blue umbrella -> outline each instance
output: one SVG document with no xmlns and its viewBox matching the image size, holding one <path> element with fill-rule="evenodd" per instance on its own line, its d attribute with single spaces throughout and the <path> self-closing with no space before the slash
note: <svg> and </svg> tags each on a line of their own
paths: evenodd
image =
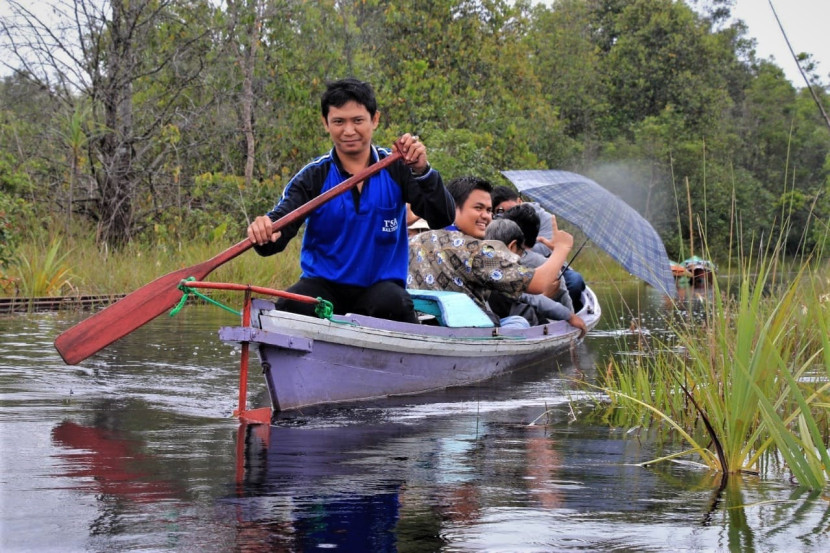
<svg viewBox="0 0 830 553">
<path fill-rule="evenodd" d="M 502 172 L 515 185 L 520 192 L 538 203 L 548 211 L 569 221 L 581 229 L 587 237 L 600 247 L 632 274 L 647 282 L 662 292 L 673 297 L 677 292 L 665 246 L 651 224 L 625 202 L 590 179 L 575 173 L 558 170 L 523 170 Z"/>
</svg>

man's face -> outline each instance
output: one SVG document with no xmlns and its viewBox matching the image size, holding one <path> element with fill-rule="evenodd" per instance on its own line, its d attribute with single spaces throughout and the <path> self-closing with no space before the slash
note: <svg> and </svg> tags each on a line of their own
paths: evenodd
<svg viewBox="0 0 830 553">
<path fill-rule="evenodd" d="M 492 204 L 489 192 L 477 189 L 472 191 L 467 199 L 461 207 L 456 206 L 456 217 L 455 222 L 456 226 L 461 232 L 479 239 L 483 239 L 487 225 L 492 221 Z"/>
<path fill-rule="evenodd" d="M 325 127 L 330 135 L 338 154 L 349 156 L 356 155 L 368 150 L 371 144 L 373 132 L 378 125 L 380 113 L 378 112 L 372 117 L 365 106 L 354 101 L 350 101 L 340 107 L 330 106 L 327 117 L 323 121 Z"/>
<path fill-rule="evenodd" d="M 494 213 L 499 214 L 503 214 L 511 208 L 521 203 L 521 200 L 517 199 L 518 200 L 506 200 L 501 202 L 498 206 L 494 206 Z"/>
</svg>

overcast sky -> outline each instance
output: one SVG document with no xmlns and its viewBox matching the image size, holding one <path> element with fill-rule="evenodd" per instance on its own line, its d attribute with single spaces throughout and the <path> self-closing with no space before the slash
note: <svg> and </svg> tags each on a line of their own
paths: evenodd
<svg viewBox="0 0 830 553">
<path fill-rule="evenodd" d="M 773 0 L 773 4 L 793 49 L 796 53 L 805 52 L 810 53 L 818 64 L 818 74 L 825 83 L 830 81 L 830 38 L 828 38 L 828 26 L 830 26 L 830 0 Z M 768 0 L 737 0 L 732 12 L 735 17 L 743 20 L 748 25 L 748 34 L 757 40 L 756 53 L 760 58 L 774 57 L 776 65 L 782 68 L 789 79 L 796 87 L 801 87 L 805 84 L 788 49 L 784 38 L 777 24 Z"/>
</svg>

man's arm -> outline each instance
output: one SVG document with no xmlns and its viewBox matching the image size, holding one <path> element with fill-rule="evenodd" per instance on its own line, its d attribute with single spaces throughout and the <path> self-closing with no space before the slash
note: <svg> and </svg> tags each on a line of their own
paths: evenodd
<svg viewBox="0 0 830 553">
<path fill-rule="evenodd" d="M 527 244 L 534 252 L 538 253 L 545 257 L 549 256 L 552 250 L 543 241 L 552 239 L 552 219 L 553 215 L 535 202 L 529 202 L 536 212 L 540 219 L 540 227 L 536 244 Z"/>
<path fill-rule="evenodd" d="M 573 246 L 573 236 L 564 231 L 560 231 L 556 225 L 554 217 L 553 220 L 553 251 L 547 261 L 537 268 L 533 278 L 530 282 L 526 291 L 532 294 L 543 294 L 552 298 L 558 289 L 559 281 L 559 273 L 567 257 Z"/>
<path fill-rule="evenodd" d="M 436 229 L 443 228 L 453 223 L 455 219 L 455 204 L 451 195 L 444 185 L 440 173 L 434 169 L 429 169 L 425 175 L 415 178 L 410 175 L 412 181 L 407 185 L 409 201 L 412 212 L 426 220 L 430 227 Z"/>
<path fill-rule="evenodd" d="M 319 186 L 315 186 L 328 170 L 327 166 L 308 166 L 299 173 L 293 177 L 286 187 L 280 200 L 274 208 L 265 215 L 256 218 L 249 226 L 247 230 L 248 237 L 254 244 L 254 248 L 260 255 L 267 256 L 283 251 L 289 242 L 297 233 L 304 222 L 304 218 L 285 226 L 277 233 L 271 233 L 271 224 L 295 209 L 305 204 L 319 194 Z"/>
<path fill-rule="evenodd" d="M 561 303 L 543 295 L 537 294 L 530 294 L 524 293 L 521 297 L 522 301 L 530 305 L 536 310 L 538 314 L 547 319 L 554 320 L 568 320 L 573 312 Z"/>
<path fill-rule="evenodd" d="M 405 155 L 405 161 L 392 165 L 390 172 L 394 180 L 401 185 L 405 203 L 409 203 L 412 211 L 416 215 L 426 220 L 430 228 L 437 229 L 445 227 L 453 223 L 455 216 L 455 205 L 451 195 L 444 185 L 440 173 L 429 165 L 425 146 L 418 138 L 405 133 L 400 139 L 400 143 Z"/>
</svg>

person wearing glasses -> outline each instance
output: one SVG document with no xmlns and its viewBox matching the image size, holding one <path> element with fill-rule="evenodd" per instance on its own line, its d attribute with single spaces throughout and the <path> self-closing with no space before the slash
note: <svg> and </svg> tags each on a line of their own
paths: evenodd
<svg viewBox="0 0 830 553">
<path fill-rule="evenodd" d="M 515 253 L 520 256 L 520 264 L 530 267 L 538 267 L 548 259 L 532 251 L 527 244 L 535 242 L 539 227 L 539 219 L 532 207 L 527 204 L 520 204 L 509 209 L 502 217 L 494 219 L 487 228 L 484 239 L 502 241 Z M 518 301 L 533 308 L 539 321 L 552 320 L 564 320 L 580 330 L 580 338 L 588 331 L 584 320 L 574 312 L 570 296 L 564 278 L 560 277 L 559 291 L 551 297 L 541 294 L 533 294 L 523 293 Z M 495 298 L 491 295 L 490 304 L 496 312 L 503 311 L 507 308 L 515 309 L 509 302 L 505 303 L 504 298 Z M 555 217 L 552 221 L 552 227 L 556 229 Z"/>
<path fill-rule="evenodd" d="M 494 187 L 491 197 L 494 215 L 498 217 L 502 215 L 508 210 L 517 205 L 526 204 L 531 206 L 536 212 L 540 221 L 540 226 L 539 235 L 548 239 L 552 238 L 551 214 L 536 202 L 524 202 L 518 192 L 508 186 L 501 185 Z M 550 256 L 551 250 L 541 242 L 537 242 L 533 244 L 529 244 L 532 250 L 546 257 Z"/>
</svg>

